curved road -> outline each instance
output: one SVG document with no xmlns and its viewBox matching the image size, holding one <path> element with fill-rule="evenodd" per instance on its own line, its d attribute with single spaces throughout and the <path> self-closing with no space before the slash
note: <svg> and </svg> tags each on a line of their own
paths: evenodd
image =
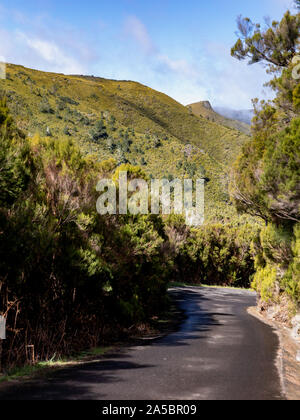
<svg viewBox="0 0 300 420">
<path fill-rule="evenodd" d="M 20 385 L 0 389 L 0 400 L 18 399 L 29 400 L 87 399 L 98 400 L 267 400 L 284 399 L 281 388 L 279 373 L 276 367 L 276 357 L 279 344 L 277 336 L 272 329 L 247 313 L 247 307 L 255 305 L 255 294 L 250 292 L 221 289 L 197 288 L 178 288 L 171 291 L 186 314 L 186 318 L 177 332 L 144 345 L 126 348 L 108 355 L 101 362 L 95 362 L 56 372 L 51 378 L 31 381 Z"/>
</svg>

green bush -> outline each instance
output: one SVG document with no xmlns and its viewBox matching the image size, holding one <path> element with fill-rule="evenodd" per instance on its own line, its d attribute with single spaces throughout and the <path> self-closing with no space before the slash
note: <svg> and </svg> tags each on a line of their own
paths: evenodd
<svg viewBox="0 0 300 420">
<path fill-rule="evenodd" d="M 103 119 L 100 119 L 96 124 L 94 128 L 90 133 L 90 137 L 91 136 L 93 142 L 98 143 L 102 140 L 108 138 L 108 136 L 105 124 Z"/>
<path fill-rule="evenodd" d="M 300 301 L 300 224 L 296 225 L 294 230 L 295 238 L 292 246 L 293 256 L 288 270 L 282 281 L 282 287 L 286 292 L 292 299 L 292 300 L 298 304 Z"/>
<path fill-rule="evenodd" d="M 57 355 L 68 354 L 99 343 L 110 333 L 115 336 L 125 328 L 139 322 L 144 322 L 164 309 L 167 302 L 167 286 L 169 270 L 163 250 L 164 234 L 160 217 L 102 217 L 96 213 L 97 194 L 96 189 L 97 181 L 103 172 L 112 174 L 117 161 L 98 162 L 94 156 L 84 157 L 71 138 L 59 139 L 34 137 L 26 141 L 14 128 L 3 100 L 0 107 L 0 154 L 1 164 L 6 170 L 0 172 L 1 197 L 0 206 L 0 313 L 7 315 L 8 336 L 3 347 L 2 362 L 5 367 L 24 363 L 26 359 L 25 345 L 29 342 L 34 345 L 37 357 L 44 359 Z"/>
<path fill-rule="evenodd" d="M 183 221 L 178 220 L 174 222 L 174 216 L 167 223 L 166 230 L 173 250 L 177 280 L 195 284 L 219 285 L 239 287 L 250 287 L 251 280 L 254 273 L 254 260 L 251 251 L 251 241 L 255 234 L 255 230 L 251 225 L 246 225 L 238 227 L 222 225 L 208 225 L 196 230 L 191 230 L 186 227 Z"/>
<path fill-rule="evenodd" d="M 55 112 L 52 108 L 50 104 L 47 99 L 45 99 L 41 102 L 40 107 L 40 112 L 46 114 L 54 114 Z"/>
<path fill-rule="evenodd" d="M 259 294 L 263 302 L 268 303 L 271 301 L 275 302 L 278 301 L 278 283 L 277 270 L 275 265 L 271 266 L 267 265 L 266 267 L 262 268 L 258 268 L 255 274 L 252 286 Z"/>
<path fill-rule="evenodd" d="M 7 205 L 12 205 L 15 201 L 25 189 L 28 183 L 30 168 L 30 151 L 23 138 L 16 128 L 13 125 L 13 123 L 7 109 L 5 100 L 0 100 L 0 169 L 0 206 Z"/>
<path fill-rule="evenodd" d="M 264 257 L 267 262 L 276 263 L 282 266 L 288 266 L 292 256 L 292 249 L 291 249 L 293 233 L 286 227 L 277 226 L 270 224 L 262 230 L 261 233 L 261 244 L 263 252 Z"/>
</svg>

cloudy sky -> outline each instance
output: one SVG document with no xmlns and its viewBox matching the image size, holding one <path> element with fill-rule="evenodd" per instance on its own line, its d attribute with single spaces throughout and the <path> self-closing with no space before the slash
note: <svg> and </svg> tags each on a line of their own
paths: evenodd
<svg viewBox="0 0 300 420">
<path fill-rule="evenodd" d="M 238 15 L 247 16 L 258 22 L 263 22 L 264 17 L 269 16 L 273 19 L 279 19 L 291 4 L 291 0 L 216 0 L 212 1 L 194 0 L 88 0 L 84 1 L 44 0 L 0 0 L 0 55 L 8 62 L 42 70 L 72 74 L 90 74 L 113 79 L 134 80 L 166 93 L 185 105 L 200 100 L 210 100 L 214 106 L 223 106 L 240 109 L 251 108 L 251 98 L 271 94 L 262 87 L 267 78 L 263 65 L 249 66 L 230 57 L 230 49 L 236 39 L 236 19 Z"/>
</svg>

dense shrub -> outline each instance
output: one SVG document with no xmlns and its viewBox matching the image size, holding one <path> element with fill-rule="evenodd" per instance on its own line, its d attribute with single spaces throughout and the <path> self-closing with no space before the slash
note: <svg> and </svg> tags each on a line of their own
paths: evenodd
<svg viewBox="0 0 300 420">
<path fill-rule="evenodd" d="M 105 124 L 103 119 L 101 118 L 95 125 L 94 129 L 92 131 L 91 129 L 90 135 L 93 142 L 98 143 L 102 140 L 108 138 L 108 136 Z"/>
<path fill-rule="evenodd" d="M 281 286 L 297 305 L 300 301 L 300 224 L 296 224 L 294 231 L 294 240 L 292 246 L 293 258 L 292 258 L 287 272 L 282 281 Z"/>
<path fill-rule="evenodd" d="M 40 112 L 46 114 L 53 114 L 55 113 L 47 99 L 45 99 L 41 102 L 40 107 Z"/>
<path fill-rule="evenodd" d="M 2 359 L 4 366 L 24 363 L 26 359 L 26 345 L 34 344 L 37 357 L 42 359 L 61 354 L 67 354 L 98 343 L 113 330 L 115 336 L 124 328 L 146 320 L 162 311 L 167 301 L 166 294 L 168 269 L 163 251 L 164 234 L 159 217 L 100 217 L 96 211 L 97 192 L 95 187 L 102 172 L 114 171 L 115 162 L 99 163 L 92 156 L 85 158 L 71 139 L 57 140 L 50 138 L 42 139 L 37 136 L 26 141 L 13 127 L 4 103 L 1 102 L 0 112 L 1 130 L 0 158 L 2 167 L 7 169 L 0 172 L 0 183 L 2 187 L 0 209 L 0 313 L 7 317 L 8 337 L 4 344 Z"/>
<path fill-rule="evenodd" d="M 184 282 L 198 284 L 203 283 L 209 285 L 222 285 L 238 287 L 250 287 L 251 279 L 254 273 L 254 261 L 251 252 L 251 241 L 255 234 L 255 230 L 251 225 L 246 225 L 238 227 L 222 225 L 208 225 L 196 230 L 190 230 L 181 222 L 173 217 L 167 222 L 166 229 L 171 247 L 175 256 L 175 273 L 176 279 Z"/>
</svg>

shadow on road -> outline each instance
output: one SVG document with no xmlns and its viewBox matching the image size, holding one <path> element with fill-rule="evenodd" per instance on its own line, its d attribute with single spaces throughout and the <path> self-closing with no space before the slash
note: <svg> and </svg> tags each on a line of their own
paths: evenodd
<svg viewBox="0 0 300 420">
<path fill-rule="evenodd" d="M 127 357 L 126 358 L 130 359 L 131 355 L 121 352 L 112 354 L 106 356 L 105 360 L 100 362 L 90 363 L 59 371 L 46 378 L 31 381 L 27 381 L 22 384 L 10 387 L 5 391 L 0 390 L 0 400 L 87 400 L 94 399 L 98 400 L 104 397 L 99 390 L 102 384 L 115 383 L 120 383 L 121 379 L 116 373 L 125 370 L 127 371 L 141 369 L 147 369 L 153 367 L 152 365 L 134 363 L 129 361 L 119 361 L 115 359 Z M 95 391 L 92 390 L 95 385 Z"/>
<path fill-rule="evenodd" d="M 206 339 L 213 327 L 217 326 L 221 326 L 224 324 L 217 318 L 230 318 L 234 316 L 233 314 L 229 313 L 209 311 L 203 309 L 202 307 L 204 303 L 210 304 L 208 303 L 212 300 L 201 293 L 199 293 L 199 289 L 193 291 L 188 289 L 183 291 L 181 290 L 171 292 L 172 297 L 180 308 L 185 312 L 185 319 L 181 324 L 178 331 L 162 339 L 155 341 L 155 345 L 166 346 L 186 346 L 190 345 L 189 341 L 192 340 Z M 214 308 L 213 301 L 210 308 Z"/>
<path fill-rule="evenodd" d="M 136 343 L 119 350 L 105 355 L 105 359 L 102 361 L 93 362 L 57 371 L 44 378 L 33 380 L 29 380 L 22 383 L 12 384 L 6 389 L 6 387 L 0 387 L 0 400 L 45 400 L 78 399 L 82 400 L 89 399 L 101 399 L 107 397 L 98 392 L 101 390 L 101 384 L 116 383 L 120 384 L 122 380 L 120 373 L 122 371 L 141 370 L 153 368 L 153 364 L 141 364 L 130 361 L 132 357 L 131 351 L 138 347 Z M 214 319 L 215 313 L 199 313 L 199 292 L 187 291 L 172 292 L 173 298 L 182 309 L 188 308 L 188 315 L 179 327 L 178 331 L 163 338 L 160 338 L 149 341 L 138 341 L 143 347 L 158 346 L 189 346 L 188 341 L 192 340 L 201 339 L 201 334 L 205 334 L 209 333 L 211 327 L 220 323 Z M 200 300 L 207 300 L 204 296 Z M 226 316 L 232 316 L 229 314 L 223 314 Z"/>
<path fill-rule="evenodd" d="M 255 305 L 255 295 L 239 292 L 187 288 L 172 290 L 171 295 L 186 315 L 178 330 L 164 337 L 150 341 L 143 340 L 107 354 L 102 360 L 89 363 L 55 372 L 48 377 L 0 388 L 0 400 L 66 400 L 155 399 L 186 398 L 192 395 L 198 399 L 282 399 L 278 374 L 274 361 L 278 346 L 278 339 L 272 330 L 247 314 L 246 307 Z"/>
</svg>

